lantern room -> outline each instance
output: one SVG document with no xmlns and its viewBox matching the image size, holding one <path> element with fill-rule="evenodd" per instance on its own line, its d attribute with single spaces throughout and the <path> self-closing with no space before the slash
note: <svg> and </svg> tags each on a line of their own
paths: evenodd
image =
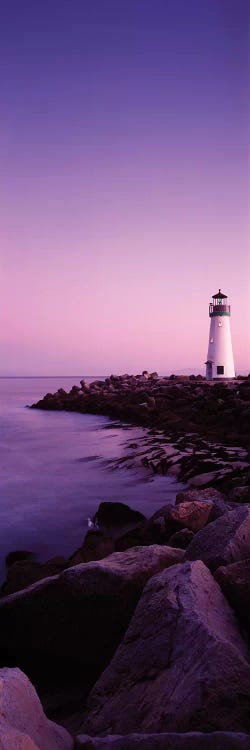
<svg viewBox="0 0 250 750">
<path fill-rule="evenodd" d="M 223 315 L 230 316 L 230 305 L 227 304 L 227 295 L 226 295 L 219 289 L 217 293 L 212 296 L 212 301 L 209 306 L 209 315 L 210 317 L 219 316 Z"/>
</svg>

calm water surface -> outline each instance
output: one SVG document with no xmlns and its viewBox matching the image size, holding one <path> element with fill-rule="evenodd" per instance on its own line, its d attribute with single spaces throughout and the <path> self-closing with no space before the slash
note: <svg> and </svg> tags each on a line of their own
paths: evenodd
<svg viewBox="0 0 250 750">
<path fill-rule="evenodd" d="M 128 453 L 127 444 L 144 433 L 141 428 L 119 429 L 106 418 L 101 416 L 58 412 L 47 412 L 26 409 L 26 405 L 36 401 L 48 392 L 54 392 L 60 387 L 69 390 L 73 384 L 79 383 L 79 377 L 59 378 L 0 378 L 0 574 L 3 578 L 5 556 L 11 550 L 23 548 L 34 551 L 41 561 L 57 554 L 69 555 L 80 545 L 86 532 L 88 516 L 92 516 L 101 500 L 116 500 L 125 502 L 149 515 L 164 503 L 173 498 L 180 485 L 172 478 L 158 476 L 150 477 L 146 469 L 121 469 L 112 473 L 107 465 L 107 459 L 122 457 Z"/>
</svg>

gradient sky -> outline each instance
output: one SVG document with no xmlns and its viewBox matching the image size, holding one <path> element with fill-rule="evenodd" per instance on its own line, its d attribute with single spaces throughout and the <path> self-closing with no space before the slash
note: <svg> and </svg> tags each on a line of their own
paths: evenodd
<svg viewBox="0 0 250 750">
<path fill-rule="evenodd" d="M 249 216 L 248 111 L 249 98 L 248 33 L 249 0 L 26 0 L 8 0 L 1 4 L 0 19 L 1 98 L 0 103 L 1 185 L 0 220 L 1 261 L 0 300 L 0 374 L 98 374 L 155 370 L 164 373 L 190 370 L 204 372 L 208 339 L 208 302 L 219 286 L 228 294 L 232 309 L 233 346 L 237 373 L 250 370 L 250 266 L 248 220 Z"/>
</svg>

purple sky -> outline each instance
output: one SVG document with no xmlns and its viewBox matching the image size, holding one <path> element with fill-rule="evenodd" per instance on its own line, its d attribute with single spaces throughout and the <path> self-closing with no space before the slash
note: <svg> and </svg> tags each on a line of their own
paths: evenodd
<svg viewBox="0 0 250 750">
<path fill-rule="evenodd" d="M 220 285 L 232 305 L 232 329 L 236 371 L 250 371 L 250 273 L 248 221 L 249 177 L 247 158 L 249 83 L 247 57 L 248 0 L 27 0 L 9 0 L 1 5 L 0 17 L 1 83 L 0 122 L 1 164 L 1 251 L 0 374 L 100 374 L 148 369 L 165 373 L 189 369 L 204 372 L 208 338 L 208 302 Z"/>
</svg>

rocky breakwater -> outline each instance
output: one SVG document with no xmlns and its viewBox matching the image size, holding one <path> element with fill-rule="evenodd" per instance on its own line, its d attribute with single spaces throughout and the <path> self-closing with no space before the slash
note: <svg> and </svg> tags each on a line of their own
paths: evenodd
<svg viewBox="0 0 250 750">
<path fill-rule="evenodd" d="M 250 540 L 250 504 L 231 500 L 216 489 L 185 490 L 178 494 L 175 505 L 163 507 L 149 519 L 134 517 L 134 528 L 119 537 L 119 521 L 132 521 L 128 508 L 110 504 L 100 506 L 96 514 L 101 534 L 115 528 L 114 546 L 127 544 L 128 548 L 93 562 L 83 562 L 0 600 L 1 662 L 3 666 L 22 668 L 37 687 L 39 695 L 50 718 L 63 723 L 74 734 L 75 748 L 111 750 L 250 750 L 250 673 L 249 628 L 250 591 L 249 580 Z M 48 750 L 44 738 L 32 733 L 33 711 L 31 702 L 23 707 L 21 689 L 14 707 L 11 703 L 8 718 L 8 731 L 25 732 L 31 740 L 26 750 Z M 36 703 L 42 732 L 51 731 L 51 749 L 71 747 L 71 738 L 46 721 L 41 708 Z M 0 746 L 7 750 L 5 739 L 6 723 L 4 713 L 0 725 Z M 15 677 L 16 669 L 8 669 L 8 679 Z M 31 685 L 27 691 L 37 702 Z M 185 550 L 177 546 L 177 539 L 182 540 Z M 18 674 L 18 678 L 30 685 L 26 677 Z M 17 723 L 24 712 L 26 723 Z M 134 535 L 138 546 L 130 547 Z M 156 536 L 160 543 L 152 543 Z"/>
<path fill-rule="evenodd" d="M 250 482 L 249 464 L 250 438 L 250 379 L 209 383 L 200 376 L 160 378 L 156 373 L 135 376 L 111 376 L 103 381 L 99 380 L 88 383 L 83 380 L 68 393 L 61 388 L 54 394 L 46 394 L 42 400 L 32 406 L 32 408 L 75 411 L 83 413 L 95 413 L 104 415 L 131 423 L 148 427 L 151 431 L 135 445 L 128 446 L 128 455 L 121 460 L 131 466 L 137 460 L 154 472 L 175 474 L 180 480 L 197 487 L 217 486 L 226 489 L 236 486 L 248 486 Z"/>
</svg>

